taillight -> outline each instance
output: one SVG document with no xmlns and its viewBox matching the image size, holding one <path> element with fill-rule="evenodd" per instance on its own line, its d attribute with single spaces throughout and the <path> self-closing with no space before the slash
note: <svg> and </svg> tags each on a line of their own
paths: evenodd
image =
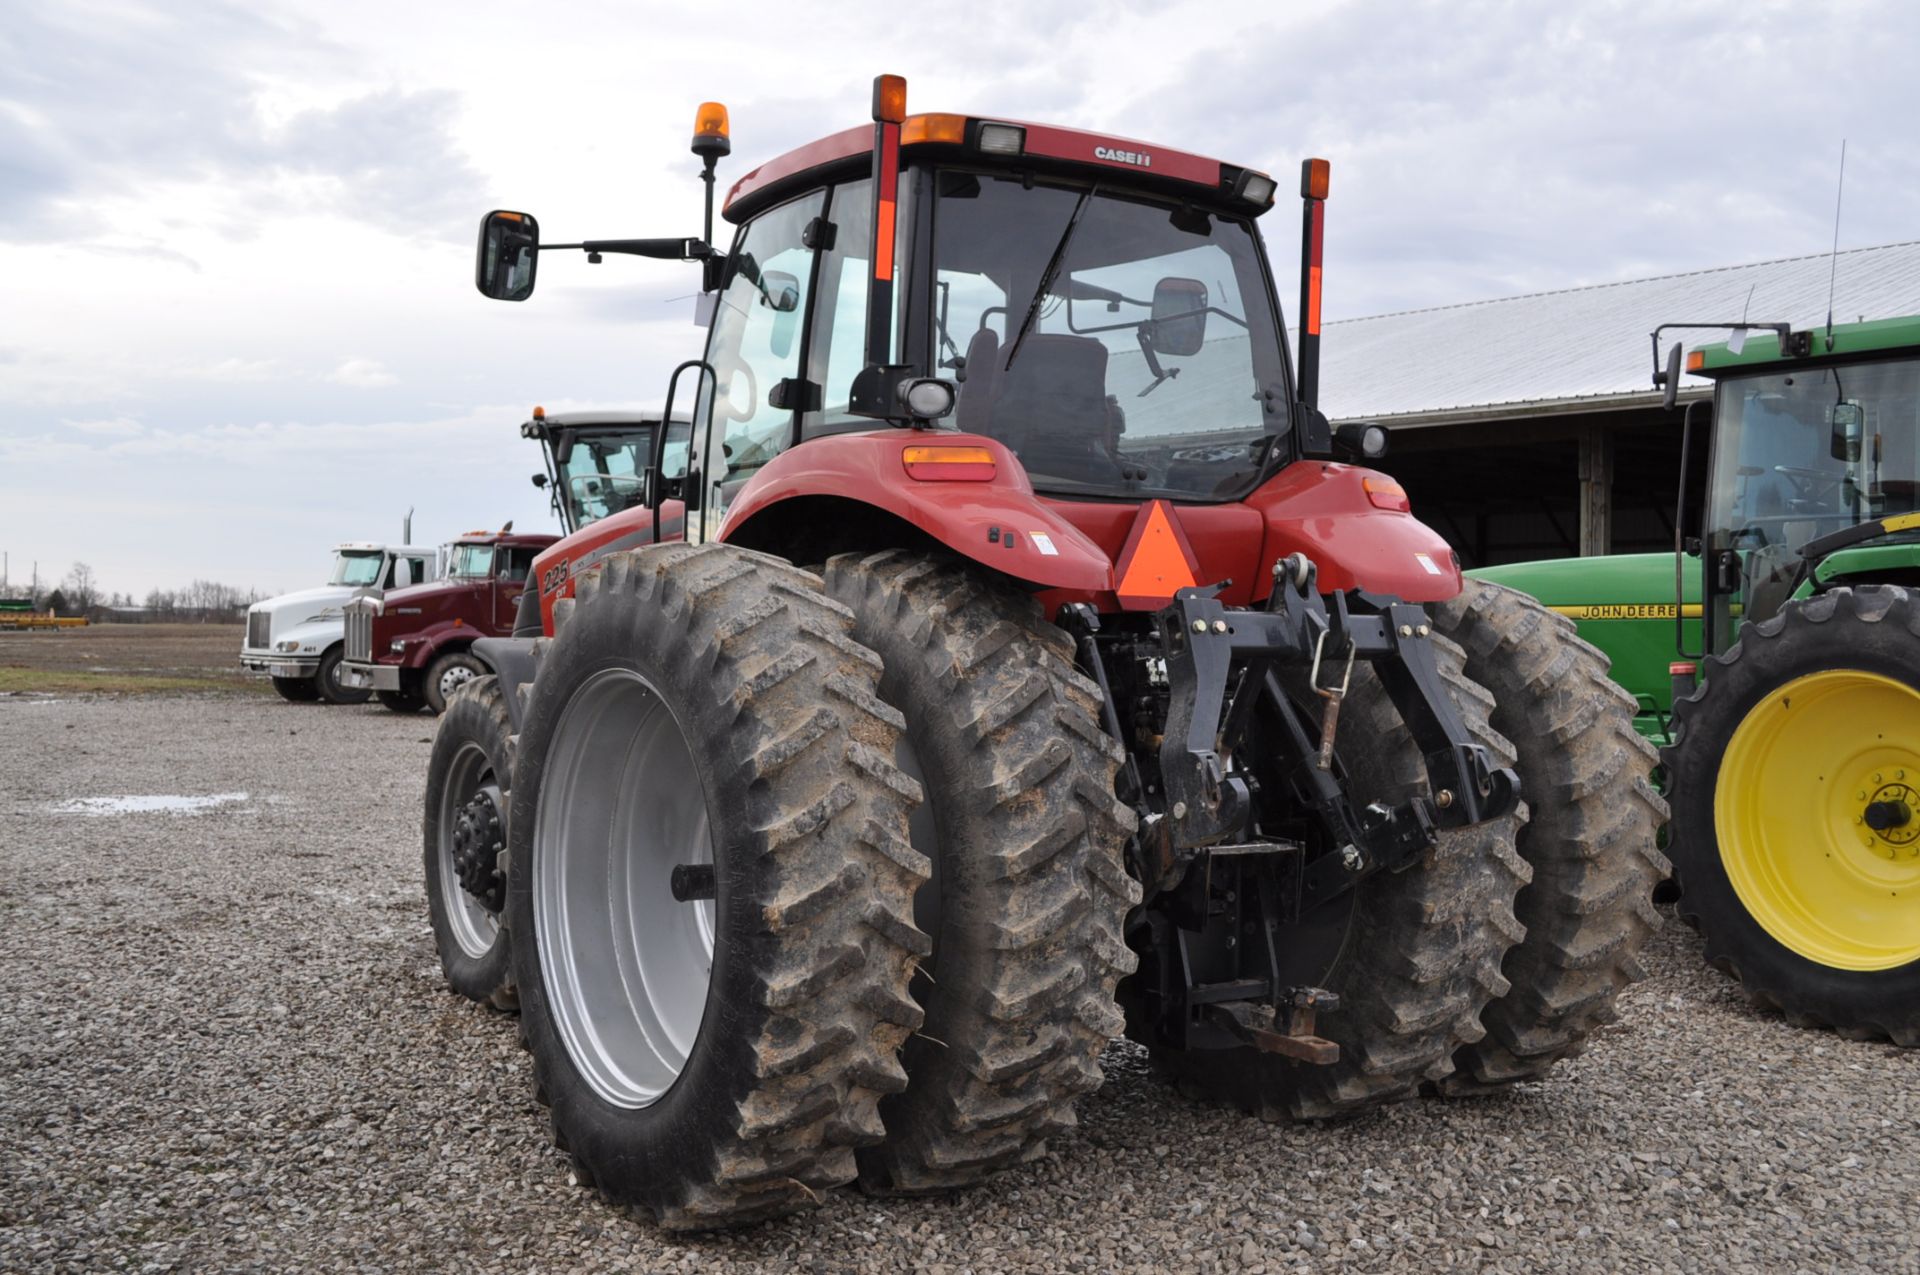
<svg viewBox="0 0 1920 1275">
<path fill-rule="evenodd" d="M 903 448 L 902 461 L 909 477 L 921 481 L 992 481 L 996 475 L 996 466 L 992 453 L 984 447 L 947 445 L 916 445 Z"/>
<path fill-rule="evenodd" d="M 1410 512 L 1410 503 L 1404 488 L 1396 481 L 1383 476 L 1370 475 L 1363 478 L 1363 488 L 1374 507 L 1401 512 Z"/>
</svg>

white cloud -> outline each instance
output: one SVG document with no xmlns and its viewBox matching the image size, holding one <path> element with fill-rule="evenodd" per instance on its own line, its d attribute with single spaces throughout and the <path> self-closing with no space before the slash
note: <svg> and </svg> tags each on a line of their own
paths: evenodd
<svg viewBox="0 0 1920 1275">
<path fill-rule="evenodd" d="M 381 388 L 395 384 L 398 378 L 384 367 L 379 361 L 359 357 L 346 359 L 326 378 L 327 380 L 355 388 L 368 389 Z"/>
<path fill-rule="evenodd" d="M 141 423 L 131 418 L 122 416 L 109 419 L 91 420 L 62 420 L 61 425 L 65 429 L 96 436 L 130 437 L 143 433 L 144 427 Z"/>
<path fill-rule="evenodd" d="M 271 359 L 244 359 L 230 356 L 203 366 L 184 368 L 177 374 L 183 378 L 234 384 L 256 383 L 270 379 L 277 374 L 278 361 Z"/>
</svg>

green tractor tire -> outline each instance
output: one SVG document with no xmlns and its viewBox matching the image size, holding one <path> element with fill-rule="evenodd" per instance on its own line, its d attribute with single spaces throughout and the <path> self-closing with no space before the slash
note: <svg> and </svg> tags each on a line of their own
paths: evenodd
<svg viewBox="0 0 1920 1275">
<path fill-rule="evenodd" d="M 1707 661 L 1699 689 L 1675 706 L 1675 741 L 1663 758 L 1671 779 L 1671 853 L 1681 887 L 1680 914 L 1703 935 L 1709 962 L 1738 979 L 1751 997 L 1803 1026 L 1831 1027 L 1844 1036 L 1920 1047 L 1920 605 L 1906 588 L 1886 585 L 1831 588 L 1744 629 L 1732 650 Z"/>
</svg>

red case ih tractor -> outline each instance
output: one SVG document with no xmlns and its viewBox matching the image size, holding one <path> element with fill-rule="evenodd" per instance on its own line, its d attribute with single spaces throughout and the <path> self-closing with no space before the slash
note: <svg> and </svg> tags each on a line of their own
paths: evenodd
<svg viewBox="0 0 1920 1275">
<path fill-rule="evenodd" d="M 694 139 L 710 194 L 705 237 L 542 244 L 532 216 L 496 211 L 483 221 L 476 283 L 489 298 L 525 300 L 543 254 L 563 249 L 697 261 L 716 300 L 706 347 L 668 386 L 694 403 L 687 463 L 649 465 L 643 505 L 552 547 L 538 563 L 544 637 L 486 644 L 497 670 L 458 695 L 435 743 L 424 824 L 429 897 L 447 976 L 464 995 L 518 1008 L 541 1099 L 582 1180 L 681 1229 L 731 1225 L 807 1207 L 850 1180 L 878 1193 L 947 1191 L 1036 1157 L 1101 1079 L 1101 1050 L 1124 1029 L 1183 1090 L 1273 1114 L 1326 1117 L 1429 1090 L 1467 1094 L 1542 1075 L 1609 1017 L 1650 930 L 1662 807 L 1628 699 L 1568 625 L 1510 590 L 1464 585 L 1452 555 L 1385 475 L 1351 464 L 1383 450 L 1378 427 L 1331 428 L 1314 406 L 1325 163 L 1306 164 L 1301 363 L 1295 376 L 1256 219 L 1273 203 L 1274 181 L 1233 164 L 1072 130 L 960 115 L 906 115 L 904 81 L 879 78 L 872 121 L 763 164 L 732 187 L 732 249 L 712 247 L 713 167 L 729 149 L 723 108 L 702 106 Z"/>
</svg>

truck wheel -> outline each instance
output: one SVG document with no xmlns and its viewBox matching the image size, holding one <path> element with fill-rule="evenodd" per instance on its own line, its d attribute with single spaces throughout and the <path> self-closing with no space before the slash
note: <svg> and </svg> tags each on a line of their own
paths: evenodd
<svg viewBox="0 0 1920 1275">
<path fill-rule="evenodd" d="M 455 992 L 477 1002 L 508 1010 L 517 1006 L 509 964 L 509 940 L 502 923 L 506 835 L 513 775 L 512 731 L 503 694 L 494 676 L 486 676 L 465 684 L 454 696 L 437 727 L 427 778 L 423 827 L 425 882 L 432 927 L 446 980 Z"/>
<path fill-rule="evenodd" d="M 463 685 L 490 672 L 483 662 L 467 651 L 461 650 L 441 655 L 429 665 L 422 683 L 422 691 L 427 707 L 437 715 L 445 712 L 448 703 L 455 692 Z"/>
<path fill-rule="evenodd" d="M 1074 1125 L 1073 1101 L 1101 1083 L 1100 1054 L 1124 1023 L 1114 1001 L 1114 984 L 1137 963 L 1122 937 L 1124 918 L 1142 894 L 1124 866 L 1124 847 L 1135 817 L 1112 793 L 1121 751 L 1101 727 L 1098 689 L 1073 668 L 1074 648 L 1029 595 L 981 579 L 964 565 L 901 551 L 837 556 L 826 565 L 827 591 L 854 611 L 854 638 L 877 651 L 884 663 L 880 695 L 907 719 L 896 757 L 926 788 L 926 802 L 913 819 L 913 845 L 933 861 L 933 878 L 916 896 L 916 920 L 934 939 L 924 978 L 914 984 L 927 1023 L 904 1047 L 908 1087 L 880 1103 L 887 1141 L 859 1153 L 861 1185 L 875 1192 L 929 1192 L 969 1184 L 1045 1151 L 1047 1136 Z"/>
<path fill-rule="evenodd" d="M 1634 729 L 1635 700 L 1609 678 L 1607 657 L 1577 636 L 1573 625 L 1526 595 L 1499 585 L 1469 579 L 1458 598 L 1432 609 L 1435 627 L 1466 650 L 1465 674 L 1494 695 L 1491 724 L 1514 745 L 1530 818 L 1517 837 L 1517 849 L 1533 872 L 1514 909 L 1527 934 L 1506 956 L 1502 972 L 1512 988 L 1482 1013 L 1487 1035 L 1457 1052 L 1455 1073 L 1438 1083 L 1448 1095 L 1480 1093 L 1545 1075 L 1557 1060 L 1579 1053 L 1592 1030 L 1616 1019 L 1614 1000 L 1621 989 L 1644 976 L 1641 951 L 1660 923 L 1651 895 L 1670 870 L 1655 841 L 1668 810 L 1650 781 L 1658 754 Z"/>
<path fill-rule="evenodd" d="M 1318 1015 L 1319 1034 L 1340 1044 L 1340 1059 L 1331 1065 L 1310 1065 L 1243 1048 L 1181 1051 L 1153 1045 L 1152 1061 L 1190 1096 L 1227 1101 L 1265 1119 L 1330 1117 L 1407 1097 L 1452 1073 L 1456 1051 L 1485 1033 L 1478 1017 L 1487 1004 L 1509 990 L 1500 968 L 1505 954 L 1524 934 L 1512 906 L 1529 873 L 1514 847 L 1525 807 L 1505 817 L 1443 832 L 1425 853 L 1400 872 L 1377 872 L 1289 928 L 1299 944 L 1289 981 L 1326 988 L 1340 995 L 1339 1009 Z M 1398 803 L 1428 787 L 1421 753 L 1370 667 L 1356 667 L 1338 726 L 1336 758 L 1356 801 Z M 1464 675 L 1464 652 L 1445 638 L 1435 638 L 1437 663 L 1470 732 L 1503 765 L 1513 765 L 1513 748 L 1489 724 L 1492 696 Z"/>
<path fill-rule="evenodd" d="M 376 697 L 381 704 L 393 712 L 401 714 L 415 714 L 427 706 L 423 695 L 406 691 L 383 691 L 375 691 Z"/>
<path fill-rule="evenodd" d="M 287 701 L 298 703 L 310 703 L 320 699 L 320 691 L 314 679 L 306 678 L 291 678 L 272 676 L 271 681 L 275 690 Z"/>
<path fill-rule="evenodd" d="M 580 579 L 571 617 L 543 653 L 520 733 L 510 832 L 508 909 L 523 1039 L 533 1058 L 537 1096 L 550 1106 L 555 1143 L 571 1154 L 577 1175 L 616 1200 L 642 1204 L 673 1230 L 728 1226 L 810 1207 L 856 1175 L 854 1148 L 881 1140 L 880 1097 L 906 1087 L 897 1051 L 922 1018 L 907 985 L 929 942 L 913 923 L 913 894 L 929 873 L 907 832 L 921 789 L 892 762 L 902 719 L 879 698 L 880 659 L 849 636 L 851 617 L 822 594 L 818 580 L 777 559 L 723 545 L 673 543 L 612 555 Z"/>
<path fill-rule="evenodd" d="M 1738 979 L 1755 1002 L 1778 1009 L 1798 1025 L 1829 1027 L 1852 1039 L 1887 1038 L 1904 1047 L 1920 1046 L 1920 640 L 1920 608 L 1909 591 L 1896 585 L 1830 589 L 1742 629 L 1738 643 L 1723 656 L 1708 659 L 1696 694 L 1674 706 L 1675 741 L 1664 753 L 1673 808 L 1670 848 L 1681 890 L 1679 914 L 1702 933 L 1708 962 Z"/>
<path fill-rule="evenodd" d="M 337 643 L 323 654 L 314 680 L 319 698 L 332 705 L 355 705 L 367 703 L 373 695 L 370 689 L 357 689 L 345 686 L 340 680 L 341 667 L 344 657 L 344 646 Z"/>
</svg>

